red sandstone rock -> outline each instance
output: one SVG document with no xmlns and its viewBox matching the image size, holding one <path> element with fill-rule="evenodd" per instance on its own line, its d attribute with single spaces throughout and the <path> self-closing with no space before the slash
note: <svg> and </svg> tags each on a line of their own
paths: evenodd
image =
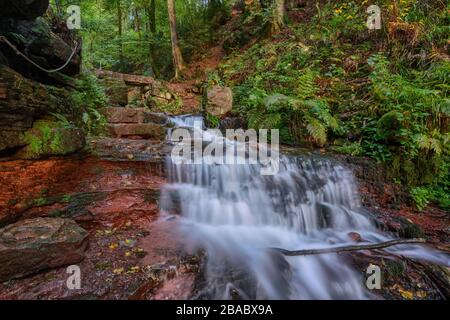
<svg viewBox="0 0 450 320">
<path fill-rule="evenodd" d="M 135 124 L 151 123 L 160 124 L 165 124 L 167 121 L 166 117 L 162 114 L 156 114 L 150 112 L 144 108 L 122 108 L 118 107 L 114 108 L 104 108 L 102 111 L 106 117 L 109 124 L 124 124 L 128 123 Z"/>
<path fill-rule="evenodd" d="M 232 90 L 228 87 L 214 86 L 208 90 L 207 94 L 208 102 L 208 112 L 215 116 L 222 116 L 228 113 L 232 110 L 233 104 L 233 95 Z"/>
<path fill-rule="evenodd" d="M 77 263 L 83 260 L 85 251 L 88 243 L 88 233 L 71 220 L 55 218 L 37 218 L 22 221 L 4 228 L 0 230 L 0 282 L 23 277 L 44 270 Z"/>
<path fill-rule="evenodd" d="M 352 241 L 357 242 L 361 242 L 362 240 L 362 239 L 360 234 L 355 232 L 352 232 L 348 233 L 348 235 Z"/>
<path fill-rule="evenodd" d="M 147 123 L 148 124 L 109 124 L 107 127 L 110 136 L 119 138 L 131 136 L 140 136 L 149 139 L 160 140 L 164 140 L 165 136 L 165 131 L 163 127 L 159 125 Z"/>
<path fill-rule="evenodd" d="M 144 123 L 144 109 L 140 108 L 106 108 L 101 111 L 106 116 L 107 120 L 110 124 L 129 123 Z"/>
</svg>

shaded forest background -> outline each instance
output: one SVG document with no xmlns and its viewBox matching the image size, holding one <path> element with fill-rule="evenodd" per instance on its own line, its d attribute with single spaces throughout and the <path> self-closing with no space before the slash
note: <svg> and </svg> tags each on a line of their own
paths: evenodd
<svg viewBox="0 0 450 320">
<path fill-rule="evenodd" d="M 182 0 L 174 2 L 181 51 L 186 64 L 203 59 L 210 47 L 221 45 L 227 55 L 218 68 L 209 72 L 205 80 L 206 86 L 219 85 L 232 87 L 234 95 L 234 106 L 230 116 L 241 117 L 250 128 L 280 128 L 283 143 L 318 148 L 325 147 L 336 152 L 358 156 L 366 156 L 386 165 L 390 179 L 408 188 L 411 196 L 420 211 L 433 201 L 446 209 L 450 208 L 449 187 L 449 117 L 450 113 L 449 86 L 449 4 L 439 0 L 420 0 L 378 1 L 382 16 L 382 30 L 368 30 L 366 25 L 368 1 L 256 1 Z M 174 75 L 167 2 L 160 0 L 85 0 L 77 2 L 81 6 L 84 70 L 99 68 L 122 72 L 152 76 L 162 79 L 171 79 Z M 53 0 L 53 14 L 65 17 L 65 7 L 78 1 Z M 220 119 L 207 115 L 211 124 L 217 125 Z"/>
</svg>

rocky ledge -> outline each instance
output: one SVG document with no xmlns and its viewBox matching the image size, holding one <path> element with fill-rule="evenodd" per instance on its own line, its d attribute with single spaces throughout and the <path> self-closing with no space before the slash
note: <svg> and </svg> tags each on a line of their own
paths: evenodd
<svg viewBox="0 0 450 320">
<path fill-rule="evenodd" d="M 88 233 L 74 222 L 66 219 L 48 218 L 38 218 L 36 219 L 24 220 L 6 227 L 0 230 L 0 282 L 6 281 L 27 276 L 43 270 L 74 264 L 80 262 L 84 257 L 84 253 L 88 244 Z"/>
</svg>

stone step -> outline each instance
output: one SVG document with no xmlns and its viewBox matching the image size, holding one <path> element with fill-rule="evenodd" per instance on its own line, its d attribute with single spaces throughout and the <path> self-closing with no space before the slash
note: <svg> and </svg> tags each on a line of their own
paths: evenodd
<svg viewBox="0 0 450 320">
<path fill-rule="evenodd" d="M 102 159 L 110 161 L 144 161 L 148 164 L 152 165 L 156 168 L 163 170 L 164 165 L 164 161 L 166 154 L 169 154 L 172 147 L 168 144 L 164 142 L 145 140 L 122 139 L 102 137 L 97 137 L 90 139 L 89 143 L 94 154 Z"/>
<path fill-rule="evenodd" d="M 168 118 L 163 114 L 157 113 L 153 113 L 144 108 L 128 108 L 112 107 L 102 109 L 102 113 L 104 114 L 106 118 L 108 123 L 113 124 L 137 124 L 152 123 L 157 124 L 164 125 L 168 122 Z"/>
<path fill-rule="evenodd" d="M 150 139 L 160 141 L 164 141 L 166 134 L 165 128 L 161 124 L 148 123 L 122 123 L 120 124 L 107 124 L 107 130 L 110 137 L 118 138 L 135 137 L 140 137 L 146 139 Z"/>
</svg>

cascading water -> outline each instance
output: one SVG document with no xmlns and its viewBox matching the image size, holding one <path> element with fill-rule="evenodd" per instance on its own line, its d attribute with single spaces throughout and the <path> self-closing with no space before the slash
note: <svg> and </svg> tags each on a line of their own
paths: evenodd
<svg viewBox="0 0 450 320">
<path fill-rule="evenodd" d="M 177 207 L 181 212 L 181 229 L 190 241 L 187 245 L 194 249 L 205 249 L 207 262 L 204 288 L 197 298 L 228 299 L 235 297 L 242 299 L 367 299 L 373 296 L 366 288 L 362 273 L 358 273 L 337 254 L 325 254 L 313 256 L 286 257 L 265 248 L 276 247 L 292 250 L 315 248 L 325 248 L 352 244 L 349 232 L 358 232 L 366 242 L 379 242 L 391 240 L 389 236 L 380 232 L 361 207 L 352 173 L 340 165 L 324 159 L 312 158 L 292 158 L 281 155 L 279 173 L 273 176 L 261 176 L 259 165 L 174 164 L 171 159 L 167 158 L 168 185 L 163 192 L 161 202 L 162 210 L 168 212 Z M 450 266 L 448 255 L 416 245 L 401 245 L 386 250 Z M 193 126 L 200 118 L 183 117 L 174 119 L 176 125 L 202 130 L 203 125 Z"/>
</svg>

